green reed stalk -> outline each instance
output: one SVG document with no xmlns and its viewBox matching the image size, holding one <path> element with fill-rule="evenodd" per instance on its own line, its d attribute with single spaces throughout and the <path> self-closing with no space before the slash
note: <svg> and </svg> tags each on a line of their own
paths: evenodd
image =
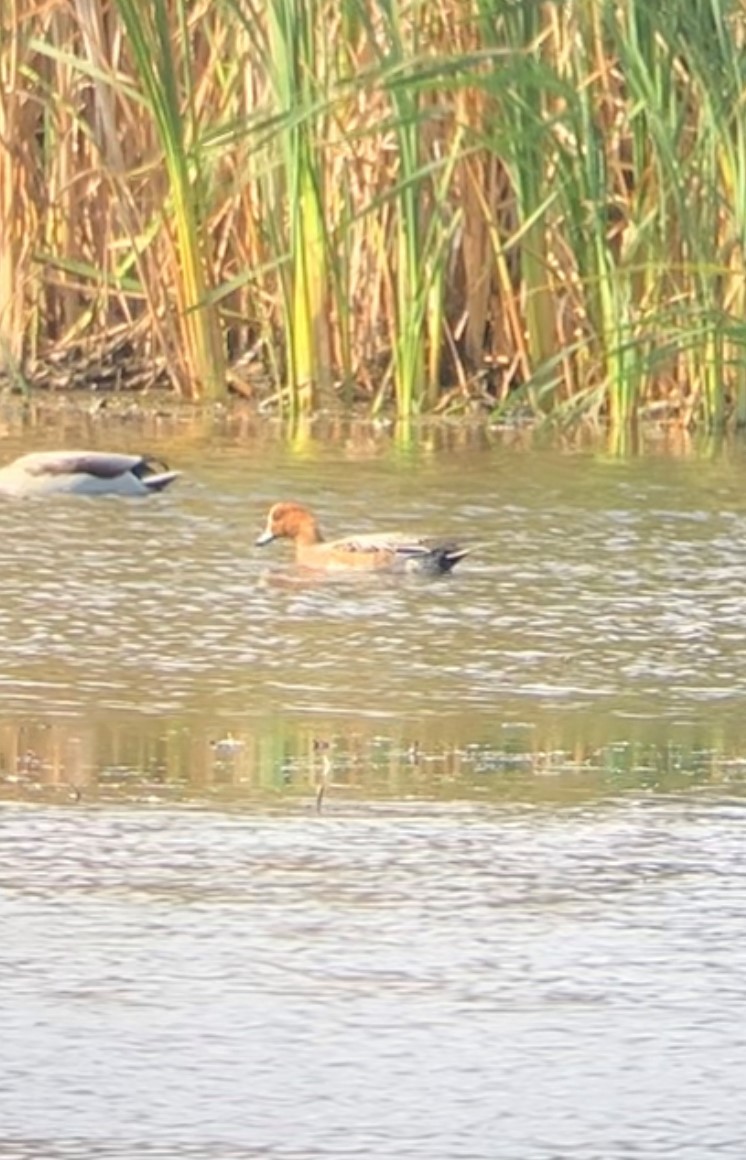
<svg viewBox="0 0 746 1160">
<path fill-rule="evenodd" d="M 419 3 L 414 4 L 406 21 L 399 0 L 383 0 L 380 11 L 384 22 L 386 68 L 380 79 L 390 101 L 394 114 L 393 128 L 397 144 L 398 175 L 391 195 L 395 213 L 393 262 L 394 272 L 394 312 L 391 318 L 394 385 L 397 413 L 400 418 L 410 415 L 419 408 L 425 380 L 424 298 L 420 276 L 421 225 L 419 216 L 420 166 L 419 100 L 412 83 L 411 62 L 417 51 Z M 369 25 L 368 31 L 371 42 L 376 45 L 376 30 Z"/>
<path fill-rule="evenodd" d="M 741 219 L 735 227 L 743 238 L 744 208 L 734 198 L 724 198 L 721 162 L 727 157 L 726 166 L 742 189 L 746 162 L 743 141 L 733 151 L 734 103 L 744 84 L 743 65 L 725 26 L 713 26 L 714 7 L 682 6 L 676 14 L 639 3 L 629 6 L 623 21 L 614 27 L 615 41 L 629 87 L 629 119 L 633 134 L 633 168 L 627 182 L 632 188 L 630 223 L 638 234 L 647 233 L 646 265 L 658 272 L 656 293 L 647 297 L 648 329 L 657 331 L 656 346 L 676 344 L 676 375 L 686 415 L 699 411 L 706 424 L 719 427 L 725 419 L 725 389 L 727 376 L 724 341 L 727 321 L 724 310 L 725 268 L 728 264 L 724 251 L 733 236 L 733 212 Z M 736 301 L 743 288 L 743 259 L 737 259 Z"/>
<path fill-rule="evenodd" d="M 630 422 L 656 388 L 662 371 L 672 400 L 684 416 L 695 403 L 708 423 L 723 421 L 724 381 L 736 378 L 739 413 L 746 415 L 746 379 L 725 336 L 741 341 L 726 304 L 743 304 L 743 198 L 744 149 L 735 109 L 746 80 L 736 24 L 723 18 L 720 7 L 682 4 L 660 10 L 639 0 L 623 6 L 584 0 L 552 7 L 483 0 L 483 35 L 505 54 L 487 82 L 498 111 L 489 135 L 496 155 L 509 172 L 518 220 L 511 245 L 520 252 L 520 309 L 525 327 L 528 382 L 540 384 L 536 398 L 549 399 L 552 367 L 561 355 L 568 373 L 564 389 L 596 406 L 595 384 L 604 383 L 612 424 Z M 501 294 L 509 293 L 507 264 L 497 249 Z M 562 326 L 564 351 L 557 346 L 557 326 Z"/>
<path fill-rule="evenodd" d="M 614 177 L 598 112 L 599 94 L 596 88 L 584 82 L 591 72 L 592 62 L 582 51 L 569 57 L 571 86 L 557 158 L 563 180 L 560 208 L 567 225 L 575 276 L 582 291 L 585 312 L 591 325 L 588 353 L 603 377 L 608 400 L 609 416 L 612 426 L 628 423 L 636 414 L 642 381 L 640 359 L 635 324 L 635 298 L 632 280 L 631 255 L 624 253 L 612 230 Z M 590 28 L 582 44 L 594 43 Z"/>
<path fill-rule="evenodd" d="M 207 300 L 211 284 L 205 228 L 206 211 L 204 189 L 198 166 L 199 146 L 188 45 L 187 12 L 184 0 L 176 2 L 176 14 L 183 54 L 181 77 L 176 54 L 177 35 L 170 22 L 171 5 L 165 0 L 152 0 L 148 5 L 132 0 L 114 0 L 129 37 L 133 61 L 142 87 L 146 108 L 155 125 L 163 151 L 169 191 L 169 198 L 165 210 L 174 233 L 176 246 L 175 268 L 172 273 L 179 301 L 179 319 L 188 360 L 188 368 L 198 394 L 213 399 L 222 397 L 226 390 L 224 355 L 221 328 L 216 306 Z"/>
<path fill-rule="evenodd" d="M 278 230 L 275 236 L 281 247 L 283 237 L 287 248 L 287 260 L 283 265 L 283 326 L 287 349 L 289 400 L 291 411 L 309 412 L 315 404 L 317 390 L 327 390 L 331 384 L 327 252 L 328 246 L 324 216 L 324 172 L 317 137 L 324 138 L 324 73 L 326 64 L 319 50 L 318 39 L 323 20 L 318 0 L 271 0 L 268 6 L 267 63 L 277 118 L 273 150 L 281 161 L 273 174 L 275 204 L 287 207 L 288 233 Z"/>
<path fill-rule="evenodd" d="M 418 20 L 423 6 L 416 1 L 405 18 L 400 0 L 383 0 L 381 7 L 387 41 L 389 74 L 384 82 L 394 113 L 394 130 L 398 147 L 398 180 L 392 195 L 396 211 L 394 260 L 395 300 L 393 347 L 394 383 L 397 413 L 400 417 L 410 415 L 419 408 L 425 380 L 424 298 L 420 275 L 421 228 L 419 215 L 420 167 L 419 98 L 412 82 L 411 61 L 418 51 Z"/>
<path fill-rule="evenodd" d="M 367 28 L 368 42 L 378 56 L 379 68 L 366 76 L 364 84 L 378 86 L 387 97 L 392 114 L 390 128 L 396 143 L 396 164 L 388 190 L 380 196 L 380 204 L 393 211 L 393 245 L 390 258 L 393 269 L 393 310 L 388 319 L 391 337 L 394 393 L 397 415 L 402 420 L 433 404 L 437 398 L 445 324 L 446 270 L 453 237 L 461 215 L 451 203 L 453 177 L 463 138 L 463 130 L 457 128 L 450 138 L 436 132 L 439 157 L 429 157 L 425 139 L 434 135 L 433 118 L 442 116 L 434 102 L 438 100 L 444 81 L 443 71 L 422 54 L 421 38 L 425 35 L 430 10 L 424 3 L 404 4 L 397 0 L 384 0 L 378 12 L 382 19 L 381 29 L 374 25 L 367 12 L 361 10 L 361 20 Z M 380 406 L 383 396 L 379 393 L 373 410 Z"/>
<path fill-rule="evenodd" d="M 698 184 L 704 193 L 702 212 L 707 215 L 697 234 L 699 243 L 695 283 L 707 328 L 703 398 L 705 421 L 716 430 L 726 420 L 726 393 L 730 386 L 734 413 L 739 426 L 746 421 L 746 360 L 744 356 L 743 323 L 746 312 L 746 131 L 743 114 L 746 68 L 743 49 L 743 30 L 717 5 L 691 11 L 680 33 L 680 56 L 686 55 L 697 100 L 701 146 L 698 152 Z"/>
<path fill-rule="evenodd" d="M 680 275 L 683 268 L 676 250 L 687 209 L 681 195 L 688 177 L 680 133 L 685 124 L 675 77 L 676 61 L 665 32 L 666 16 L 636 2 L 604 24 L 609 48 L 618 54 L 628 92 L 621 94 L 610 83 L 606 91 L 606 123 L 613 125 L 613 140 L 605 151 L 608 193 L 605 202 L 607 240 L 605 250 L 617 294 L 606 304 L 616 322 L 606 331 L 616 338 L 615 348 L 627 351 L 620 367 L 609 369 L 611 422 L 628 423 L 653 387 L 658 351 L 670 342 L 667 303 L 671 295 L 680 296 L 684 287 Z M 595 204 L 604 204 L 600 188 L 595 195 Z M 599 34 L 598 52 L 605 50 Z M 625 369 L 633 380 L 629 385 Z"/>
<path fill-rule="evenodd" d="M 525 378 L 531 383 L 530 396 L 534 408 L 548 410 L 556 378 L 552 368 L 557 356 L 556 309 L 549 275 L 550 261 L 549 211 L 557 193 L 551 181 L 549 160 L 553 146 L 547 123 L 549 94 L 559 86 L 543 58 L 544 15 L 539 4 L 516 5 L 507 0 L 479 0 L 480 32 L 495 53 L 495 64 L 481 81 L 495 107 L 485 125 L 485 142 L 508 172 L 515 214 L 510 234 L 520 236 L 520 241 L 511 243 L 512 261 L 517 253 L 519 263 L 522 325 L 525 335 L 521 361 Z M 513 293 L 504 244 L 504 229 L 494 236 L 499 285 L 505 298 Z"/>
</svg>

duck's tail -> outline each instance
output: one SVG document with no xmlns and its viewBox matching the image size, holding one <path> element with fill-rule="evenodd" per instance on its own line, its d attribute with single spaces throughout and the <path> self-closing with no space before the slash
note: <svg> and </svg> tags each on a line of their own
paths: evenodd
<svg viewBox="0 0 746 1160">
<path fill-rule="evenodd" d="M 170 470 L 165 462 L 151 456 L 143 456 L 140 463 L 133 470 L 133 474 L 137 476 L 148 491 L 159 492 L 163 490 L 181 474 L 179 471 Z"/>
<path fill-rule="evenodd" d="M 153 492 L 159 492 L 163 490 L 181 474 L 179 471 L 167 471 L 161 473 L 145 476 L 141 481 L 148 491 Z"/>
<path fill-rule="evenodd" d="M 443 572 L 449 572 L 463 559 L 473 551 L 475 550 L 476 545 L 471 545 L 467 546 L 456 544 L 447 544 L 442 547 L 438 554 L 438 562 L 440 567 Z"/>
</svg>

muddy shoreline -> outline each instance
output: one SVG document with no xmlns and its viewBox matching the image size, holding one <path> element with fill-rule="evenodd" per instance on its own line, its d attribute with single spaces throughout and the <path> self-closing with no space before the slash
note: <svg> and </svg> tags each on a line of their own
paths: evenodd
<svg viewBox="0 0 746 1160">
<path fill-rule="evenodd" d="M 611 432 L 605 423 L 587 418 L 565 427 L 523 411 L 496 418 L 483 407 L 457 414 L 425 415 L 400 420 L 392 411 L 371 418 L 369 404 L 333 405 L 293 419 L 281 413 L 279 396 L 263 392 L 252 399 L 233 393 L 223 402 L 185 400 L 170 388 L 116 389 L 95 387 L 39 388 L 27 393 L 0 387 L 0 440 L 13 445 L 12 454 L 18 454 L 19 441 L 31 451 L 36 444 L 64 448 L 101 447 L 126 449 L 148 440 L 162 444 L 198 444 L 204 446 L 227 439 L 290 444 L 300 450 L 314 444 L 339 444 L 342 454 L 351 458 L 384 455 L 388 449 L 417 449 L 423 454 L 500 446 L 520 450 L 543 448 L 572 453 L 588 451 L 626 457 L 648 452 L 682 456 L 715 453 L 718 448 L 740 444 L 744 433 L 732 430 L 715 433 L 687 429 L 664 414 L 648 418 L 620 432 Z M 0 445 L 0 460 L 9 457 L 10 450 L 4 455 Z"/>
</svg>

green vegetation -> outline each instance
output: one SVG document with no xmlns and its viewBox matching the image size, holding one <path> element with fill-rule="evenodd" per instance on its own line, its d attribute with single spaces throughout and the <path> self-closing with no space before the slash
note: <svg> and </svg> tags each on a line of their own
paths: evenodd
<svg viewBox="0 0 746 1160">
<path fill-rule="evenodd" d="M 7 0 L 0 10 L 0 370 L 14 388 L 104 380 L 129 386 L 167 380 L 184 397 L 219 400 L 230 387 L 299 416 L 335 401 L 410 416 L 426 411 L 479 411 L 496 418 L 512 410 L 565 422 L 587 414 L 620 428 L 643 415 L 718 428 L 730 420 L 746 423 L 746 184 L 746 32 L 738 0 L 563 0 L 346 0 L 340 5 L 324 0 L 114 0 L 106 10 L 89 0 L 59 6 Z"/>
</svg>

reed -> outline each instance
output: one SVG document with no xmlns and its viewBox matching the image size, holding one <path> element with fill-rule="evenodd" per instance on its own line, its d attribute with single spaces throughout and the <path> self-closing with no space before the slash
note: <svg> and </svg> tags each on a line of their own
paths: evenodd
<svg viewBox="0 0 746 1160">
<path fill-rule="evenodd" d="M 28 19 L 22 0 L 10 0 L 0 19 L 0 240 L 0 365 L 12 382 L 16 381 L 25 348 L 24 338 L 31 325 L 39 290 L 32 266 L 33 241 L 37 230 L 37 220 L 40 209 L 32 184 L 33 164 L 33 137 L 39 115 L 28 100 L 29 88 L 26 75 L 34 56 L 32 44 L 33 23 Z"/>
<path fill-rule="evenodd" d="M 314 0 L 302 5 L 292 0 L 269 0 L 267 7 L 268 37 L 268 70 L 276 115 L 273 149 L 276 155 L 272 168 L 273 200 L 286 227 L 276 232 L 281 244 L 277 257 L 281 265 L 283 327 L 287 360 L 287 382 L 291 412 L 312 410 L 318 387 L 324 390 L 329 386 L 328 286 L 326 244 L 324 228 L 324 171 L 320 158 L 325 126 L 324 87 L 327 64 L 319 38 L 321 28 L 320 5 Z"/>
<path fill-rule="evenodd" d="M 0 371 L 14 384 L 89 380 L 75 368 L 108 357 L 124 382 L 169 381 L 185 396 L 220 398 L 228 382 L 251 397 L 272 397 L 292 416 L 362 400 L 374 411 L 391 406 L 402 418 L 432 409 L 523 410 L 565 418 L 591 412 L 621 427 L 652 411 L 682 424 L 746 423 L 746 140 L 742 105 L 746 84 L 745 36 L 740 3 L 567 0 L 561 5 L 494 0 L 384 0 L 373 6 L 362 0 L 220 0 L 115 0 L 106 13 L 91 0 L 61 6 L 6 0 L 0 14 Z"/>
<path fill-rule="evenodd" d="M 178 0 L 172 5 L 165 0 L 144 4 L 139 0 L 114 0 L 128 37 L 139 86 L 140 113 L 153 121 L 162 153 L 163 171 L 167 180 L 164 213 L 171 260 L 170 275 L 178 306 L 178 328 L 188 357 L 188 376 L 198 397 L 219 398 L 225 393 L 225 373 L 220 322 L 213 305 L 207 300 L 211 283 L 210 240 L 205 225 L 207 219 L 205 181 L 203 172 L 193 59 L 189 46 L 191 34 L 185 0 Z"/>
</svg>

